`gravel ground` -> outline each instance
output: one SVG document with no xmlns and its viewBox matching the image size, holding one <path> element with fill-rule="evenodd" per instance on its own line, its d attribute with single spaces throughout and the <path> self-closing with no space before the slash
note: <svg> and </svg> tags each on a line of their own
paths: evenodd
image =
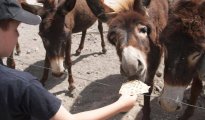
<svg viewBox="0 0 205 120">
<path fill-rule="evenodd" d="M 45 87 L 52 93 L 57 97 L 62 100 L 63 105 L 72 113 L 75 113 L 100 107 L 111 103 L 115 101 L 119 97 L 118 92 L 122 83 L 127 79 L 120 75 L 119 67 L 120 63 L 114 47 L 107 42 L 106 36 L 107 32 L 107 27 L 108 26 L 104 25 L 104 33 L 106 44 L 107 54 L 101 54 L 100 36 L 97 29 L 97 24 L 94 24 L 88 31 L 85 42 L 84 48 L 80 56 L 76 56 L 72 55 L 73 65 L 72 69 L 76 88 L 73 92 L 73 95 L 69 94 L 67 90 L 68 84 L 67 79 L 54 78 L 51 74 L 49 77 Z M 42 68 L 37 66 L 43 66 L 44 64 L 45 51 L 43 47 L 42 41 L 38 35 L 38 26 L 32 26 L 21 24 L 19 28 L 20 34 L 19 40 L 21 49 L 21 53 L 20 56 L 13 56 L 16 60 L 16 69 L 29 72 L 40 79 L 43 72 Z M 164 112 L 157 103 L 157 97 L 152 97 L 151 102 L 151 116 L 152 120 L 174 120 L 183 113 L 183 111 L 179 112 L 171 113 Z M 139 106 L 134 107 L 132 110 L 125 114 L 120 114 L 110 119 L 111 120 L 137 120 L 141 118 L 142 114 L 141 109 L 143 105 L 143 100 L 142 95 L 139 99 Z M 155 85 L 153 93 L 154 96 L 159 95 L 163 85 L 162 77 L 155 77 Z M 74 54 L 80 42 L 81 33 L 77 33 L 72 35 L 72 54 Z M 189 120 L 205 120 L 205 110 L 201 109 L 196 109 L 194 116 Z M 197 106 L 205 107 L 205 89 L 199 98 Z M 189 95 L 189 88 L 185 94 L 185 103 Z M 158 71 L 162 74 L 163 64 L 162 63 Z M 34 3 L 34 0 L 27 0 L 31 3 Z"/>
</svg>

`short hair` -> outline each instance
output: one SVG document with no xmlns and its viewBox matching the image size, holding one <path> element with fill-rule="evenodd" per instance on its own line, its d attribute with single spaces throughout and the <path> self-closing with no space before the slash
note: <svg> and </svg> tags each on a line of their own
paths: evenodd
<svg viewBox="0 0 205 120">
<path fill-rule="evenodd" d="M 2 19 L 4 20 L 0 20 L 0 28 L 3 30 L 7 30 L 9 26 L 10 22 L 15 21 L 12 19 Z"/>
</svg>

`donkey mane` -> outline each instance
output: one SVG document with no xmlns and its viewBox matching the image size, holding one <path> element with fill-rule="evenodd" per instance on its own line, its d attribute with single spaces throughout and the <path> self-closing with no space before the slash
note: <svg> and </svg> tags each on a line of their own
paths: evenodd
<svg viewBox="0 0 205 120">
<path fill-rule="evenodd" d="M 134 9 L 133 8 L 134 0 L 104 0 L 104 3 L 111 8 L 116 12 L 126 11 Z"/>
<path fill-rule="evenodd" d="M 200 11 L 199 7 L 197 7 L 198 3 L 193 2 L 189 1 L 182 1 L 184 0 L 180 1 L 179 2 L 174 8 L 173 15 L 174 16 L 170 17 L 170 18 L 172 22 L 175 21 L 176 26 L 178 26 L 184 33 L 189 35 L 195 42 L 199 44 L 199 43 L 204 42 L 201 40 L 205 39 L 205 27 L 203 15 L 202 17 L 201 14 L 204 11 Z"/>
</svg>

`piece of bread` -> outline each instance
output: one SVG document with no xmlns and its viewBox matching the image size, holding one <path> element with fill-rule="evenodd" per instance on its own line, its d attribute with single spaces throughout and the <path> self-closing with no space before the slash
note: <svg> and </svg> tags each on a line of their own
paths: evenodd
<svg viewBox="0 0 205 120">
<path fill-rule="evenodd" d="M 138 80 L 131 80 L 133 81 L 129 81 L 125 83 L 123 83 L 119 91 L 119 94 L 135 95 L 137 95 L 141 94 L 146 93 L 148 92 L 150 87 L 148 86 L 144 83 Z"/>
</svg>

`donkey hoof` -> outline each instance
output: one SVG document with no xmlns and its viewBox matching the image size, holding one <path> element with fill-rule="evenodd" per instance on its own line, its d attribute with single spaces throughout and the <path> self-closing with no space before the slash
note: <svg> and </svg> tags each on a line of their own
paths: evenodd
<svg viewBox="0 0 205 120">
<path fill-rule="evenodd" d="M 14 62 L 12 63 L 7 63 L 7 66 L 10 68 L 15 69 L 15 65 L 16 66 Z"/>
<path fill-rule="evenodd" d="M 104 54 L 108 51 L 105 49 L 103 49 L 102 52 Z"/>
<path fill-rule="evenodd" d="M 80 50 L 76 50 L 75 56 L 79 56 L 81 53 L 81 51 Z"/>
<path fill-rule="evenodd" d="M 19 56 L 21 52 L 22 51 L 18 51 L 14 54 L 18 56 Z"/>
<path fill-rule="evenodd" d="M 8 64 L 9 68 L 15 69 L 15 64 L 11 64 L 13 65 L 9 65 Z"/>
<path fill-rule="evenodd" d="M 75 86 L 74 85 L 70 85 L 68 88 L 68 89 L 71 93 L 75 88 Z"/>
</svg>

